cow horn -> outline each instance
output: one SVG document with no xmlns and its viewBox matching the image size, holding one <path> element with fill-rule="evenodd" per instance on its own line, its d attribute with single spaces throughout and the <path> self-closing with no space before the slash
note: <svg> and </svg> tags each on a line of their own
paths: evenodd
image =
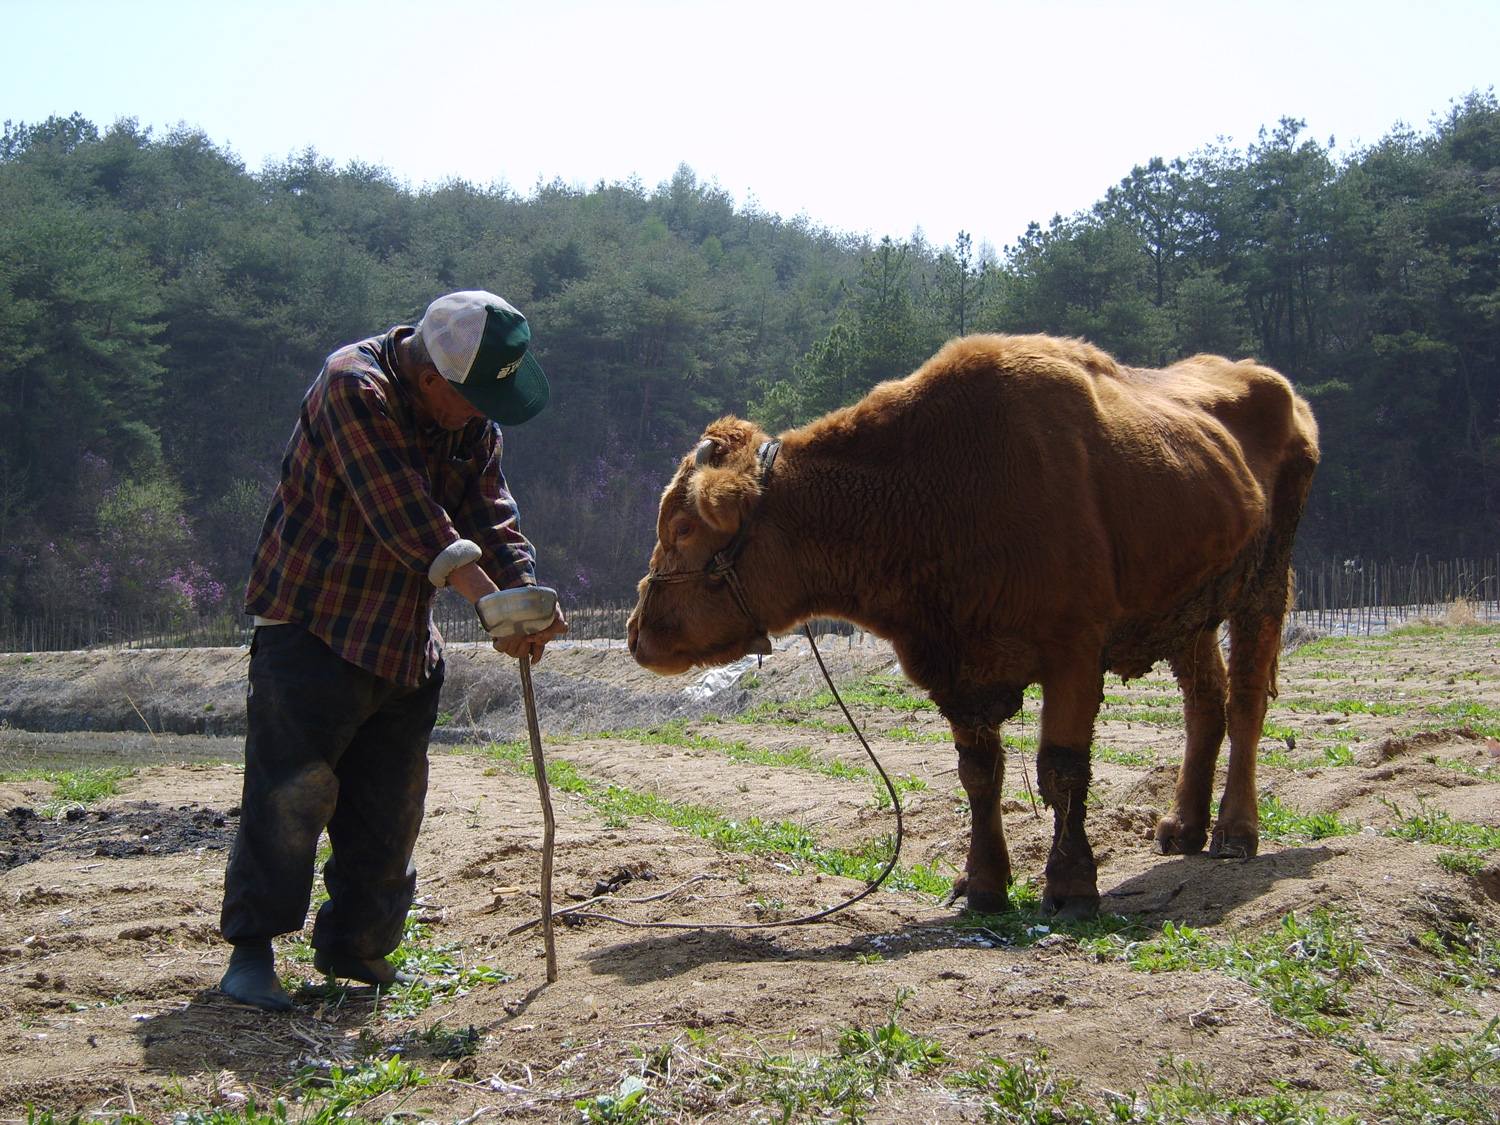
<svg viewBox="0 0 1500 1125">
<path fill-rule="evenodd" d="M 717 443 L 712 439 L 705 438 L 697 445 L 695 453 L 695 464 L 700 467 L 708 463 L 718 449 Z"/>
</svg>

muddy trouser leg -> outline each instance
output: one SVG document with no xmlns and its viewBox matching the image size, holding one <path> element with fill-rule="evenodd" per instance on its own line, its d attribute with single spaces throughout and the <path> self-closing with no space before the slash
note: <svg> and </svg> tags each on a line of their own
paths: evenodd
<svg viewBox="0 0 1500 1125">
<path fill-rule="evenodd" d="M 319 909 L 311 938 L 312 947 L 330 954 L 369 960 L 386 956 L 398 946 L 415 891 L 416 871 L 411 859 L 423 815 L 428 776 L 427 746 L 436 719 L 445 666 L 441 662 L 418 688 L 397 690 L 358 730 L 338 765 L 339 799 L 328 828 L 333 854 L 323 872 L 330 899 Z"/>
<path fill-rule="evenodd" d="M 340 780 L 335 770 L 363 726 L 391 695 L 421 692 L 385 681 L 336 656 L 322 641 L 296 625 L 257 628 L 252 648 L 247 716 L 246 765 L 240 826 L 226 871 L 221 933 L 233 944 L 247 943 L 302 929 L 309 904 L 318 836 L 334 816 L 340 796 Z M 419 752 L 425 769 L 425 736 Z"/>
</svg>

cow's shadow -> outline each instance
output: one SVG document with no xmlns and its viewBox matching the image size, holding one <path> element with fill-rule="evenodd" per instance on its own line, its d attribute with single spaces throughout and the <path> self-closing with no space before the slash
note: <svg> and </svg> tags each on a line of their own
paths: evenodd
<svg viewBox="0 0 1500 1125">
<path fill-rule="evenodd" d="M 663 936 L 613 944 L 585 955 L 582 959 L 592 973 L 611 976 L 628 985 L 648 984 L 692 974 L 706 965 L 769 962 L 797 962 L 820 963 L 851 961 L 869 945 L 855 937 L 813 946 L 782 946 L 776 939 L 777 931 L 740 931 L 709 929 L 673 932 Z"/>
<path fill-rule="evenodd" d="M 1102 911 L 1164 922 L 1168 920 L 1197 926 L 1218 925 L 1235 908 L 1258 899 L 1284 880 L 1312 880 L 1318 867 L 1335 856 L 1327 846 L 1290 847 L 1248 859 L 1213 859 L 1204 854 L 1164 858 L 1148 870 L 1102 890 Z"/>
<path fill-rule="evenodd" d="M 832 934 L 825 942 L 780 944 L 777 931 L 690 930 L 610 945 L 587 954 L 583 960 L 589 971 L 632 985 L 665 981 L 689 975 L 708 965 L 775 961 L 819 963 L 854 961 L 862 954 L 877 953 L 889 961 L 930 949 L 984 947 L 993 955 L 1021 955 L 1030 942 L 1011 945 L 993 940 L 995 927 L 987 927 L 985 917 L 957 910 L 951 918 L 904 925 L 886 931 Z M 1309 880 L 1334 853 L 1325 846 L 1292 847 L 1246 860 L 1213 860 L 1204 855 L 1164 858 L 1149 870 L 1104 888 L 1101 912 L 1125 916 L 1147 932 L 1159 930 L 1168 921 L 1200 927 L 1221 923 L 1231 911 L 1262 896 L 1283 880 Z M 1084 932 L 1087 924 L 1064 923 L 1038 914 L 1024 919 L 1054 933 Z"/>
</svg>

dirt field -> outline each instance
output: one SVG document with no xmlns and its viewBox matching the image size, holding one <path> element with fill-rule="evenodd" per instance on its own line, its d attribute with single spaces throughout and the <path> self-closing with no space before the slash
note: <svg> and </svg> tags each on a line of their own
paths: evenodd
<svg viewBox="0 0 1500 1125">
<path fill-rule="evenodd" d="M 220 879 L 237 820 L 243 651 L 0 655 L 0 1059 L 0 1119 L 244 1120 L 280 1107 L 287 1121 L 378 1119 L 598 1121 L 1500 1121 L 1500 944 L 1500 741 L 1500 628 L 1422 627 L 1386 637 L 1319 640 L 1287 655 L 1262 749 L 1263 843 L 1250 862 L 1153 856 L 1148 833 L 1169 799 L 1180 749 L 1180 700 L 1168 675 L 1105 685 L 1089 825 L 1106 897 L 1099 922 L 1058 925 L 1032 912 L 1051 819 L 1031 798 L 1036 698 L 1012 725 L 1007 832 L 1019 876 L 1014 913 L 980 918 L 947 908 L 936 891 L 963 862 L 968 817 L 944 723 L 905 683 L 885 646 L 827 637 L 824 653 L 887 770 L 901 781 L 906 840 L 895 882 L 823 924 L 785 929 L 631 928 L 598 919 L 557 927 L 560 980 L 547 984 L 539 931 L 510 932 L 537 916 L 541 815 L 525 762 L 514 666 L 494 655 L 454 651 L 418 859 L 421 896 L 400 954 L 426 983 L 384 995 L 322 983 L 299 941 L 281 942 L 279 966 L 297 1002 L 288 1016 L 241 1008 L 214 989 L 228 953 L 216 934 Z M 663 681 L 637 668 L 616 641 L 555 649 L 537 670 L 558 826 L 556 900 L 639 923 L 742 925 L 807 914 L 852 894 L 886 854 L 895 819 L 799 639 L 712 693 L 692 676 Z"/>
</svg>

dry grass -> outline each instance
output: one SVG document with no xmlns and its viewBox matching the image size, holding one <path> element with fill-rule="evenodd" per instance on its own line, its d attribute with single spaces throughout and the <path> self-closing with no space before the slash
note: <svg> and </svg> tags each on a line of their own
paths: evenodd
<svg viewBox="0 0 1500 1125">
<path fill-rule="evenodd" d="M 1486 622 L 1480 618 L 1473 602 L 1466 598 L 1459 598 L 1452 601 L 1442 613 L 1434 616 L 1425 616 L 1415 619 L 1414 623 L 1422 626 L 1443 627 L 1459 627 L 1479 625 Z"/>
</svg>

